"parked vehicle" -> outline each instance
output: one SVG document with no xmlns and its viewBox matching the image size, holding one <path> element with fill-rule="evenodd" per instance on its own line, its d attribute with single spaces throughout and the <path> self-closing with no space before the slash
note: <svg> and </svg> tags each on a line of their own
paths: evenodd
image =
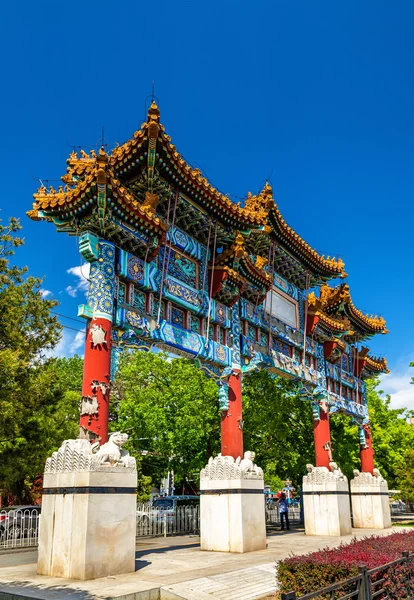
<svg viewBox="0 0 414 600">
<path fill-rule="evenodd" d="M 11 506 L 0 509 L 0 541 L 11 540 L 15 540 L 26 537 L 37 536 L 39 520 L 41 510 L 41 506 Z"/>
<path fill-rule="evenodd" d="M 401 500 L 395 500 L 391 503 L 390 504 L 390 508 L 392 513 L 405 512 L 406 508 L 406 504 Z"/>
</svg>

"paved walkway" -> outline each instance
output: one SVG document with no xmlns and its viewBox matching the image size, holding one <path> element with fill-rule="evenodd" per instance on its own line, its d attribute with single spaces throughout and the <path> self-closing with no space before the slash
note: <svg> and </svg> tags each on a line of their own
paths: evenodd
<svg viewBox="0 0 414 600">
<path fill-rule="evenodd" d="M 68 600 L 100 600 L 104 599 L 131 600 L 167 600 L 181 598 L 188 600 L 211 600 L 215 598 L 225 600 L 253 600 L 276 589 L 275 562 L 292 554 L 302 554 L 326 547 L 332 547 L 351 540 L 353 536 L 333 537 L 305 536 L 303 531 L 277 532 L 268 537 L 268 549 L 245 554 L 202 552 L 199 547 L 197 538 L 176 538 L 176 545 L 162 547 L 162 540 L 153 541 L 152 545 L 147 542 L 136 554 L 136 573 L 104 578 L 86 582 L 44 577 L 36 574 L 36 563 L 1 567 L 3 557 L 0 557 L 0 600 L 7 599 L 2 593 L 7 592 L 18 595 L 18 599 L 31 598 L 50 600 L 64 598 Z M 359 537 L 374 534 L 388 535 L 392 530 L 381 532 L 370 530 L 354 530 L 354 536 Z"/>
</svg>

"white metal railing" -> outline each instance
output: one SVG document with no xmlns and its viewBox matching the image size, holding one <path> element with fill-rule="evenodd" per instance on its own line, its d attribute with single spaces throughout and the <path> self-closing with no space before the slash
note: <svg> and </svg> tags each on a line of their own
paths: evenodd
<svg viewBox="0 0 414 600">
<path fill-rule="evenodd" d="M 198 533 L 200 517 L 199 506 L 184 505 L 168 509 L 160 509 L 148 504 L 138 504 L 137 508 L 136 537 L 149 536 L 165 536 L 183 533 Z"/>
<path fill-rule="evenodd" d="M 37 546 L 38 542 L 39 519 L 40 515 L 40 506 L 39 509 L 35 508 L 24 509 L 0 510 L 0 549 Z"/>
<path fill-rule="evenodd" d="M 146 503 L 137 505 L 136 522 L 136 537 L 147 537 L 168 536 L 182 534 L 200 533 L 200 511 L 198 505 L 185 505 L 167 509 L 156 508 L 152 505 Z M 34 547 L 38 545 L 38 539 L 40 508 L 0 510 L 0 550 L 9 548 Z M 280 515 L 277 507 L 266 507 L 266 525 L 273 526 L 280 525 Z M 292 524 L 300 522 L 300 508 L 289 507 L 289 519 Z"/>
</svg>

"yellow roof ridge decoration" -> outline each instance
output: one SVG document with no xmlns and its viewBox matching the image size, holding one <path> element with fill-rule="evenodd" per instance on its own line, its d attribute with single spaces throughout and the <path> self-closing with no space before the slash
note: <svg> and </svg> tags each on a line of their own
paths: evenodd
<svg viewBox="0 0 414 600">
<path fill-rule="evenodd" d="M 331 313 L 334 313 L 345 308 L 347 309 L 347 314 L 349 318 L 353 318 L 363 326 L 375 333 L 380 333 L 384 334 L 388 333 L 385 319 L 382 317 L 366 315 L 356 308 L 352 300 L 348 284 L 344 283 L 334 288 L 330 287 L 328 284 L 322 285 L 320 289 L 320 300 L 325 310 Z"/>
<path fill-rule="evenodd" d="M 143 203 L 138 202 L 135 198 L 118 179 L 110 166 L 107 154 L 102 147 L 97 156 L 93 151 L 93 157 L 81 152 L 81 158 L 73 151 L 68 160 L 68 173 L 61 178 L 67 182 L 64 188 L 60 185 L 57 191 L 51 186 L 49 190 L 42 184 L 33 196 L 35 201 L 31 210 L 26 213 L 32 220 L 40 220 L 39 211 L 49 210 L 56 213 L 57 217 L 60 213 L 75 209 L 81 201 L 85 192 L 95 184 L 101 183 L 100 178 L 104 177 L 102 181 L 111 189 L 114 199 L 121 196 L 125 210 L 139 217 L 144 217 L 145 221 L 159 229 L 166 231 L 169 226 L 154 213 L 159 197 L 155 194 L 146 193 Z"/>
<path fill-rule="evenodd" d="M 326 314 L 323 304 L 320 298 L 316 297 L 314 292 L 310 292 L 308 295 L 308 313 L 316 316 L 320 318 L 321 322 L 329 328 L 343 333 L 347 335 L 353 335 L 354 333 L 351 328 L 351 324 L 348 318 L 344 317 L 336 317 Z"/>
<path fill-rule="evenodd" d="M 370 368 L 372 370 L 379 372 L 389 373 L 390 371 L 389 372 L 387 361 L 385 357 L 380 358 L 373 356 L 367 356 L 366 359 L 366 366 Z"/>
<path fill-rule="evenodd" d="M 234 228 L 260 230 L 277 240 L 311 271 L 320 276 L 325 280 L 334 277 L 345 278 L 344 264 L 341 259 L 322 256 L 301 238 L 284 220 L 273 198 L 273 189 L 267 181 L 259 194 L 253 195 L 249 193 L 244 206 L 233 202 L 230 198 L 213 187 L 199 169 L 191 167 L 177 151 L 160 120 L 160 110 L 156 103 L 152 102 L 148 110 L 147 119 L 128 141 L 116 146 L 108 155 L 102 147 L 98 155 L 92 150 L 89 154 L 82 150 L 78 152 L 72 151 L 67 160 L 67 173 L 61 178 L 68 188 L 58 191 L 63 195 L 57 196 L 55 190 L 40 189 L 35 196 L 35 206 L 28 213 L 32 219 L 39 218 L 37 210 L 52 209 L 66 205 L 68 209 L 75 198 L 85 192 L 87 187 L 95 180 L 99 159 L 107 160 L 107 175 L 117 180 L 123 180 L 128 172 L 132 174 L 139 169 L 147 169 L 149 185 L 153 180 L 155 169 L 161 160 L 168 175 L 183 192 L 192 194 L 211 216 Z M 141 209 L 149 216 L 147 209 L 156 208 L 156 199 L 146 199 Z M 152 194 L 152 184 L 148 190 Z"/>
<path fill-rule="evenodd" d="M 268 214 L 271 207 L 273 206 L 274 202 L 272 195 L 272 189 L 267 181 L 262 191 L 257 195 L 253 195 L 249 191 L 244 206 L 245 213 L 257 217 L 263 225 L 267 225 Z"/>
<path fill-rule="evenodd" d="M 264 270 L 267 260 L 268 259 L 258 256 L 254 264 L 245 248 L 244 243 L 245 241 L 243 236 L 240 232 L 236 232 L 236 236 L 233 245 L 228 248 L 221 254 L 217 255 L 215 263 L 215 268 L 221 268 L 225 266 L 229 267 L 228 262 L 235 258 L 243 263 L 252 276 L 260 280 L 262 284 L 270 287 L 272 279 L 271 275 Z"/>
<path fill-rule="evenodd" d="M 283 235 L 290 239 L 303 251 L 307 254 L 310 259 L 320 265 L 327 270 L 333 272 L 337 277 L 344 278 L 348 276 L 344 269 L 344 262 L 341 258 L 331 257 L 329 256 L 326 258 L 315 250 L 304 240 L 296 232 L 292 227 L 290 227 L 284 219 L 276 203 L 273 200 L 273 205 L 271 211 L 273 213 L 275 220 Z"/>
<path fill-rule="evenodd" d="M 347 276 L 344 270 L 344 263 L 341 258 L 322 257 L 290 227 L 284 220 L 274 201 L 272 188 L 267 181 L 261 192 L 257 195 L 248 194 L 244 207 L 232 202 L 230 198 L 220 192 L 210 184 L 198 168 L 194 169 L 188 164 L 178 152 L 170 137 L 165 132 L 165 128 L 160 122 L 160 112 L 157 105 L 153 102 L 148 112 L 148 122 L 143 124 L 140 131 L 135 132 L 134 138 L 143 137 L 144 133 L 149 127 L 149 123 L 157 122 L 158 132 L 158 138 L 164 145 L 178 168 L 193 180 L 195 186 L 212 197 L 241 220 L 257 226 L 268 227 L 270 210 L 274 211 L 281 227 L 287 237 L 291 237 L 299 247 L 310 255 L 311 260 L 335 276 L 343 278 Z M 126 151 L 133 147 L 129 141 L 116 149 L 115 162 L 123 155 Z"/>
</svg>

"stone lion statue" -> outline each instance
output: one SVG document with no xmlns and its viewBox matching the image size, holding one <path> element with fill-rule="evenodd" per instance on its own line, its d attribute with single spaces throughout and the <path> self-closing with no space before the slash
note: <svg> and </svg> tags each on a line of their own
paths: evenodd
<svg viewBox="0 0 414 600">
<path fill-rule="evenodd" d="M 254 472 L 255 468 L 254 462 L 255 456 L 255 452 L 251 451 L 246 451 L 244 454 L 244 458 L 241 460 L 239 465 L 241 470 L 241 471 L 248 472 Z"/>
<path fill-rule="evenodd" d="M 129 436 L 127 434 L 119 432 L 115 432 L 110 434 L 108 442 L 99 447 L 95 455 L 99 464 L 121 465 L 127 467 L 131 467 L 135 465 L 135 459 L 129 455 L 128 451 L 121 448 L 127 441 Z"/>
<path fill-rule="evenodd" d="M 236 460 L 236 465 L 240 467 L 241 472 L 248 473 L 262 474 L 263 473 L 261 468 L 254 464 L 255 452 L 251 451 L 247 451 L 244 453 L 244 457 L 242 460 L 239 456 Z"/>
<path fill-rule="evenodd" d="M 341 470 L 338 466 L 336 462 L 332 461 L 330 462 L 329 463 L 329 468 L 332 473 L 337 476 L 341 476 L 343 475 Z"/>
</svg>

